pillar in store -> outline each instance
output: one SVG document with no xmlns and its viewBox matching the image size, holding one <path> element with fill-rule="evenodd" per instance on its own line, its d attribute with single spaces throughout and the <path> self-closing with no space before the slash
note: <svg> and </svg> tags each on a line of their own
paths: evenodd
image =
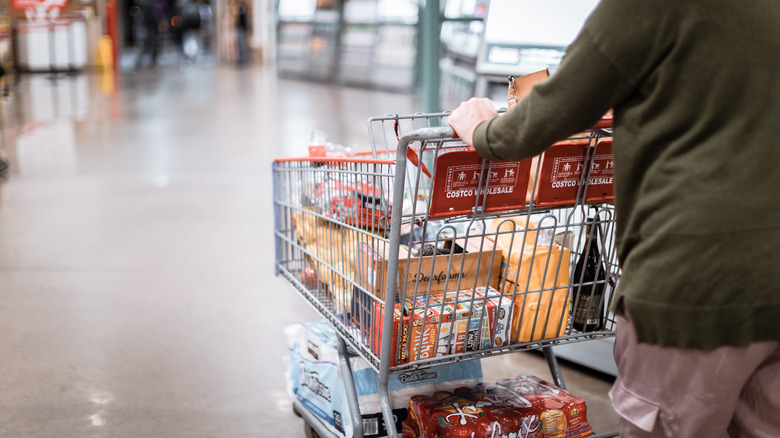
<svg viewBox="0 0 780 438">
<path fill-rule="evenodd" d="M 216 42 L 218 59 L 223 62 L 236 62 L 238 44 L 236 32 L 237 12 L 239 6 L 242 1 L 246 4 L 249 22 L 250 23 L 247 38 L 251 55 L 257 60 L 273 60 L 274 46 L 274 15 L 273 0 L 221 0 L 213 2 L 214 11 L 217 22 L 217 38 Z"/>
<path fill-rule="evenodd" d="M 425 0 L 420 16 L 419 25 L 420 41 L 419 60 L 419 75 L 424 111 L 430 113 L 435 113 L 441 110 L 439 101 L 440 73 L 439 63 L 441 30 L 442 17 L 439 0 Z"/>
<path fill-rule="evenodd" d="M 107 0 L 105 5 L 106 29 L 106 34 L 111 37 L 112 45 L 113 67 L 115 71 L 119 69 L 119 39 L 120 37 L 119 32 L 117 3 L 116 0 Z"/>
<path fill-rule="evenodd" d="M 266 62 L 271 62 L 275 57 L 274 6 L 272 0 L 253 0 L 252 17 L 252 22 L 254 26 L 252 34 L 251 45 L 254 49 L 256 59 Z"/>
</svg>

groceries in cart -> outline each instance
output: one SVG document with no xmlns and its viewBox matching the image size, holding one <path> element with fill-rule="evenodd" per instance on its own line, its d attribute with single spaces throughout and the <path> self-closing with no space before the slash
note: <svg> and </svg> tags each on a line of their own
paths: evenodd
<svg viewBox="0 0 780 438">
<path fill-rule="evenodd" d="M 584 332 L 603 330 L 605 321 L 605 303 L 607 283 L 606 276 L 606 270 L 600 247 L 601 228 L 598 221 L 594 221 L 586 227 L 584 250 L 577 262 L 573 275 L 576 286 L 573 292 L 574 307 L 571 327 Z"/>
<path fill-rule="evenodd" d="M 310 337 L 290 350 L 294 366 L 289 380 L 296 405 L 318 416 L 331 432 L 351 436 L 350 428 L 361 423 L 368 437 L 393 434 L 402 427 L 409 436 L 442 437 L 577 437 L 590 435 L 584 403 L 547 383 L 524 377 L 489 385 L 472 382 L 461 386 L 397 393 L 406 383 L 432 379 L 443 370 L 462 369 L 492 355 L 537 348 L 551 353 L 551 346 L 613 336 L 616 321 L 609 309 L 620 272 L 615 253 L 615 208 L 612 204 L 612 176 L 614 172 L 609 131 L 597 128 L 555 145 L 538 157 L 514 163 L 488 163 L 463 145 L 446 126 L 447 114 L 378 117 L 369 121 L 372 145 L 371 155 L 319 156 L 274 160 L 274 188 L 276 269 L 328 323 L 323 323 L 361 357 L 350 357 L 361 413 L 333 405 L 343 384 L 334 354 L 327 360 L 321 342 Z M 474 376 L 442 377 L 447 384 Z M 376 385 L 390 375 L 388 388 Z M 382 424 L 376 401 L 382 399 Z M 398 127 L 411 126 L 410 133 Z"/>
<path fill-rule="evenodd" d="M 337 224 L 309 213 L 299 211 L 291 214 L 291 222 L 296 234 L 298 244 L 308 253 L 304 259 L 299 280 L 311 291 L 319 293 L 328 303 L 330 308 L 338 315 L 345 319 L 352 304 L 352 292 L 354 280 L 357 276 L 356 265 L 359 241 L 362 235 Z"/>
<path fill-rule="evenodd" d="M 393 345 L 384 347 L 391 352 L 393 366 L 438 357 L 518 343 L 534 342 L 565 337 L 572 328 L 584 332 L 602 331 L 607 309 L 605 287 L 609 273 L 598 247 L 605 244 L 581 237 L 600 227 L 585 227 L 592 222 L 580 210 L 560 209 L 552 213 L 529 214 L 458 222 L 423 221 L 410 224 L 408 238 L 397 247 L 396 288 L 392 296 L 387 293 L 391 245 L 382 229 L 351 221 L 364 216 L 330 214 L 333 208 L 317 215 L 316 210 L 302 208 L 290 214 L 298 245 L 306 251 L 299 281 L 310 291 L 320 293 L 339 320 L 360 331 L 361 340 L 377 357 L 381 357 L 384 310 L 386 300 L 394 298 Z M 462 348 L 450 324 L 457 319 L 472 327 L 470 348 Z M 500 327 L 488 316 L 477 315 L 477 308 L 490 310 L 492 306 L 500 308 L 509 321 Z M 330 193 L 338 192 L 342 184 L 329 179 Z M 448 297 L 457 297 L 453 308 L 440 303 Z M 496 343 L 492 333 L 501 333 L 504 328 L 509 331 L 498 336 L 503 342 Z M 477 302 L 477 307 L 460 307 Z M 599 221 L 612 225 L 608 218 Z M 484 331 L 474 329 L 486 324 Z M 480 296 L 479 289 L 489 291 Z"/>
<path fill-rule="evenodd" d="M 401 282 L 399 289 L 402 296 L 411 297 L 430 293 L 454 291 L 462 289 L 486 286 L 497 287 L 500 265 L 498 260 L 491 264 L 490 260 L 493 253 L 493 245 L 477 236 L 469 239 L 450 237 L 445 233 L 441 233 L 439 239 L 423 241 L 419 243 L 414 240 L 398 248 L 398 269 Z M 390 253 L 390 244 L 384 240 L 375 239 L 359 242 L 356 263 L 358 275 L 357 281 L 362 287 L 382 300 L 386 299 L 386 284 Z"/>
<path fill-rule="evenodd" d="M 569 310 L 569 269 L 571 257 L 571 251 L 555 242 L 555 228 L 542 226 L 530 221 L 529 216 L 515 216 L 506 218 L 498 218 L 491 221 L 487 238 L 495 241 L 497 246 L 502 252 L 502 293 L 514 301 L 515 306 L 513 314 L 511 340 L 518 342 L 527 342 L 562 336 L 566 329 Z"/>
<path fill-rule="evenodd" d="M 315 205 L 327 216 L 348 225 L 377 229 L 384 229 L 389 223 L 389 203 L 386 199 L 386 194 L 379 188 L 365 182 L 340 179 L 330 179 L 320 183 L 316 189 L 314 199 L 316 199 Z"/>
<path fill-rule="evenodd" d="M 585 401 L 535 376 L 522 375 L 512 379 L 501 379 L 494 383 L 483 383 L 480 361 L 468 361 L 459 363 L 392 374 L 390 384 L 390 402 L 396 421 L 396 429 L 403 432 L 403 437 L 511 437 L 584 437 L 592 434 L 587 419 L 587 409 Z M 300 407 L 307 409 L 321 420 L 329 431 L 339 436 L 353 437 L 352 415 L 347 400 L 347 391 L 339 365 L 336 332 L 327 321 L 312 321 L 291 325 L 284 329 L 288 350 L 287 387 L 289 394 Z M 377 397 L 377 373 L 359 356 L 351 354 L 349 359 L 360 408 L 360 417 L 365 438 L 375 438 L 387 436 Z"/>
<path fill-rule="evenodd" d="M 587 408 L 584 400 L 534 376 L 522 375 L 514 379 L 502 379 L 493 384 L 482 383 L 472 387 L 459 388 L 451 392 L 444 391 L 412 397 L 409 403 L 409 415 L 403 425 L 403 437 L 408 438 L 419 437 L 434 438 L 457 437 L 491 438 L 498 437 L 549 438 L 577 438 L 589 436 L 593 433 L 587 419 Z"/>
<path fill-rule="evenodd" d="M 302 407 L 309 410 L 323 422 L 331 433 L 348 437 L 353 436 L 352 415 L 360 415 L 365 438 L 377 438 L 387 436 L 377 396 L 378 374 L 366 361 L 353 353 L 349 358 L 361 413 L 351 412 L 347 400 L 347 391 L 339 366 L 336 334 L 332 326 L 324 320 L 294 324 L 284 329 L 288 352 L 287 387 L 289 395 Z M 409 400 L 414 395 L 454 389 L 464 386 L 475 386 L 483 379 L 480 361 L 471 361 L 460 364 L 453 364 L 426 370 L 411 371 L 392 375 L 390 383 L 390 403 L 397 421 L 396 429 L 401 431 L 402 423 L 407 417 Z"/>
<path fill-rule="evenodd" d="M 574 301 L 575 329 L 583 331 L 597 331 L 603 329 L 603 324 L 590 323 L 578 325 L 577 315 L 602 322 L 606 311 L 604 290 L 606 270 L 602 261 L 598 273 L 592 267 L 586 271 L 600 276 L 595 280 L 580 275 L 586 256 L 572 255 L 573 236 L 578 229 L 551 225 L 548 218 L 539 223 L 532 222 L 527 215 L 490 219 L 483 234 L 468 238 L 455 238 L 448 234 L 429 248 L 422 244 L 414 251 L 404 244 L 399 249 L 397 304 L 394 313 L 391 356 L 393 366 L 420 360 L 519 343 L 558 338 L 566 334 Z M 360 233 L 322 218 L 298 212 L 291 217 L 300 242 L 311 254 L 300 275 L 305 287 L 323 292 L 340 320 L 363 331 L 364 341 L 380 357 L 388 267 L 389 244 L 379 236 Z M 581 253 L 591 256 L 591 263 L 597 246 L 590 238 Z M 571 270 L 572 259 L 578 265 L 573 281 Z M 469 333 L 469 343 L 463 344 L 464 333 Z M 459 329 L 460 325 L 472 327 L 469 332 Z M 493 318 L 497 308 L 503 318 Z M 593 301 L 597 307 L 588 306 Z"/>
<path fill-rule="evenodd" d="M 321 130 L 313 130 L 308 148 L 309 157 L 320 158 L 328 157 L 333 158 L 345 158 L 349 157 L 351 153 L 351 149 L 341 144 L 335 143 L 328 141 L 328 134 Z"/>
<path fill-rule="evenodd" d="M 482 287 L 477 289 L 443 293 L 443 292 L 406 299 L 403 306 L 395 304 L 392 340 L 390 346 L 391 366 L 403 364 L 408 362 L 509 345 L 509 329 L 513 306 L 512 301 L 500 295 L 495 289 Z M 376 302 L 373 314 L 374 337 L 373 344 L 378 355 L 382 353 L 381 346 L 383 311 L 382 305 Z M 400 326 L 401 330 L 394 329 Z"/>
</svg>

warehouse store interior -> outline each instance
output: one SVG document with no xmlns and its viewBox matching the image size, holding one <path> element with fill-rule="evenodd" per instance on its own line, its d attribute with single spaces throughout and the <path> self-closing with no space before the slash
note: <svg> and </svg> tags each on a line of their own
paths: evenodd
<svg viewBox="0 0 780 438">
<path fill-rule="evenodd" d="M 472 95 L 490 97 L 498 107 L 506 106 L 508 78 L 554 67 L 596 1 L 561 0 L 557 6 L 495 0 L 388 1 L 384 0 L 210 0 L 165 2 L 166 18 L 155 40 L 155 56 L 146 51 L 151 31 L 145 27 L 141 0 L 5 0 L 0 3 L 0 90 L 0 358 L 0 437 L 289 437 L 314 435 L 295 411 L 290 389 L 291 359 L 284 328 L 324 318 L 278 271 L 273 160 L 306 156 L 320 139 L 342 152 L 371 151 L 367 120 L 378 115 L 447 112 Z M 596 434 L 618 430 L 619 422 L 607 395 L 616 375 L 609 336 L 554 348 L 567 390 L 587 402 L 587 419 Z M 539 350 L 487 356 L 479 362 L 484 383 L 528 374 L 553 382 L 548 362 Z M 521 3 L 538 5 L 538 15 L 558 17 L 546 40 L 539 43 L 538 20 L 524 16 L 530 30 L 507 39 L 507 18 Z"/>
</svg>

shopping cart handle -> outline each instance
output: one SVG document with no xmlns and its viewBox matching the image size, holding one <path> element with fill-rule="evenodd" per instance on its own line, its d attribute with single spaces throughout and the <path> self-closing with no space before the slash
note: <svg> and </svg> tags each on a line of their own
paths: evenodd
<svg viewBox="0 0 780 438">
<path fill-rule="evenodd" d="M 423 143 L 427 141 L 443 140 L 448 139 L 456 139 L 454 132 L 450 127 L 430 127 L 426 128 L 421 128 L 410 132 L 399 138 L 398 149 L 406 149 L 406 157 L 412 165 L 419 167 L 422 172 L 430 178 L 431 174 L 424 162 L 420 162 L 416 149 L 408 146 L 415 142 Z"/>
<path fill-rule="evenodd" d="M 455 139 L 459 138 L 455 134 L 452 128 L 448 127 L 428 127 L 426 128 L 420 128 L 406 134 L 399 139 L 399 144 L 404 143 L 407 145 L 419 141 L 423 142 L 427 141 Z"/>
</svg>

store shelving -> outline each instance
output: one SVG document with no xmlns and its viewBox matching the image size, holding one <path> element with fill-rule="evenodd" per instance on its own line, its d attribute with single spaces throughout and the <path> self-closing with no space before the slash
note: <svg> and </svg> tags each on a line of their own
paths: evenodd
<svg viewBox="0 0 780 438">
<path fill-rule="evenodd" d="M 339 35 L 339 12 L 329 5 L 318 5 L 317 1 L 305 0 L 281 0 L 277 12 L 277 67 L 280 73 L 287 76 L 307 78 L 327 81 L 334 79 Z"/>
<path fill-rule="evenodd" d="M 278 44 L 277 49 L 278 68 L 281 75 L 323 80 L 348 85 L 404 91 L 412 91 L 415 81 L 415 71 L 418 4 L 413 0 L 396 1 L 378 0 L 351 0 L 324 4 L 303 0 L 282 0 L 279 5 L 277 27 Z"/>
<path fill-rule="evenodd" d="M 441 80 L 440 85 L 440 104 L 443 109 L 453 109 L 462 101 L 474 95 L 474 89 L 477 78 L 475 72 L 476 65 L 484 28 L 484 16 L 488 0 L 447 0 L 444 6 L 444 20 L 442 24 L 441 39 L 442 55 L 440 61 Z"/>
<path fill-rule="evenodd" d="M 477 96 L 492 98 L 497 104 L 506 102 L 507 94 L 507 79 L 508 75 L 519 76 L 546 69 L 554 71 L 560 63 L 567 47 L 575 38 L 586 18 L 598 3 L 598 0 L 491 0 L 485 20 L 485 30 L 480 47 L 475 70 L 477 77 L 474 91 Z"/>
</svg>

